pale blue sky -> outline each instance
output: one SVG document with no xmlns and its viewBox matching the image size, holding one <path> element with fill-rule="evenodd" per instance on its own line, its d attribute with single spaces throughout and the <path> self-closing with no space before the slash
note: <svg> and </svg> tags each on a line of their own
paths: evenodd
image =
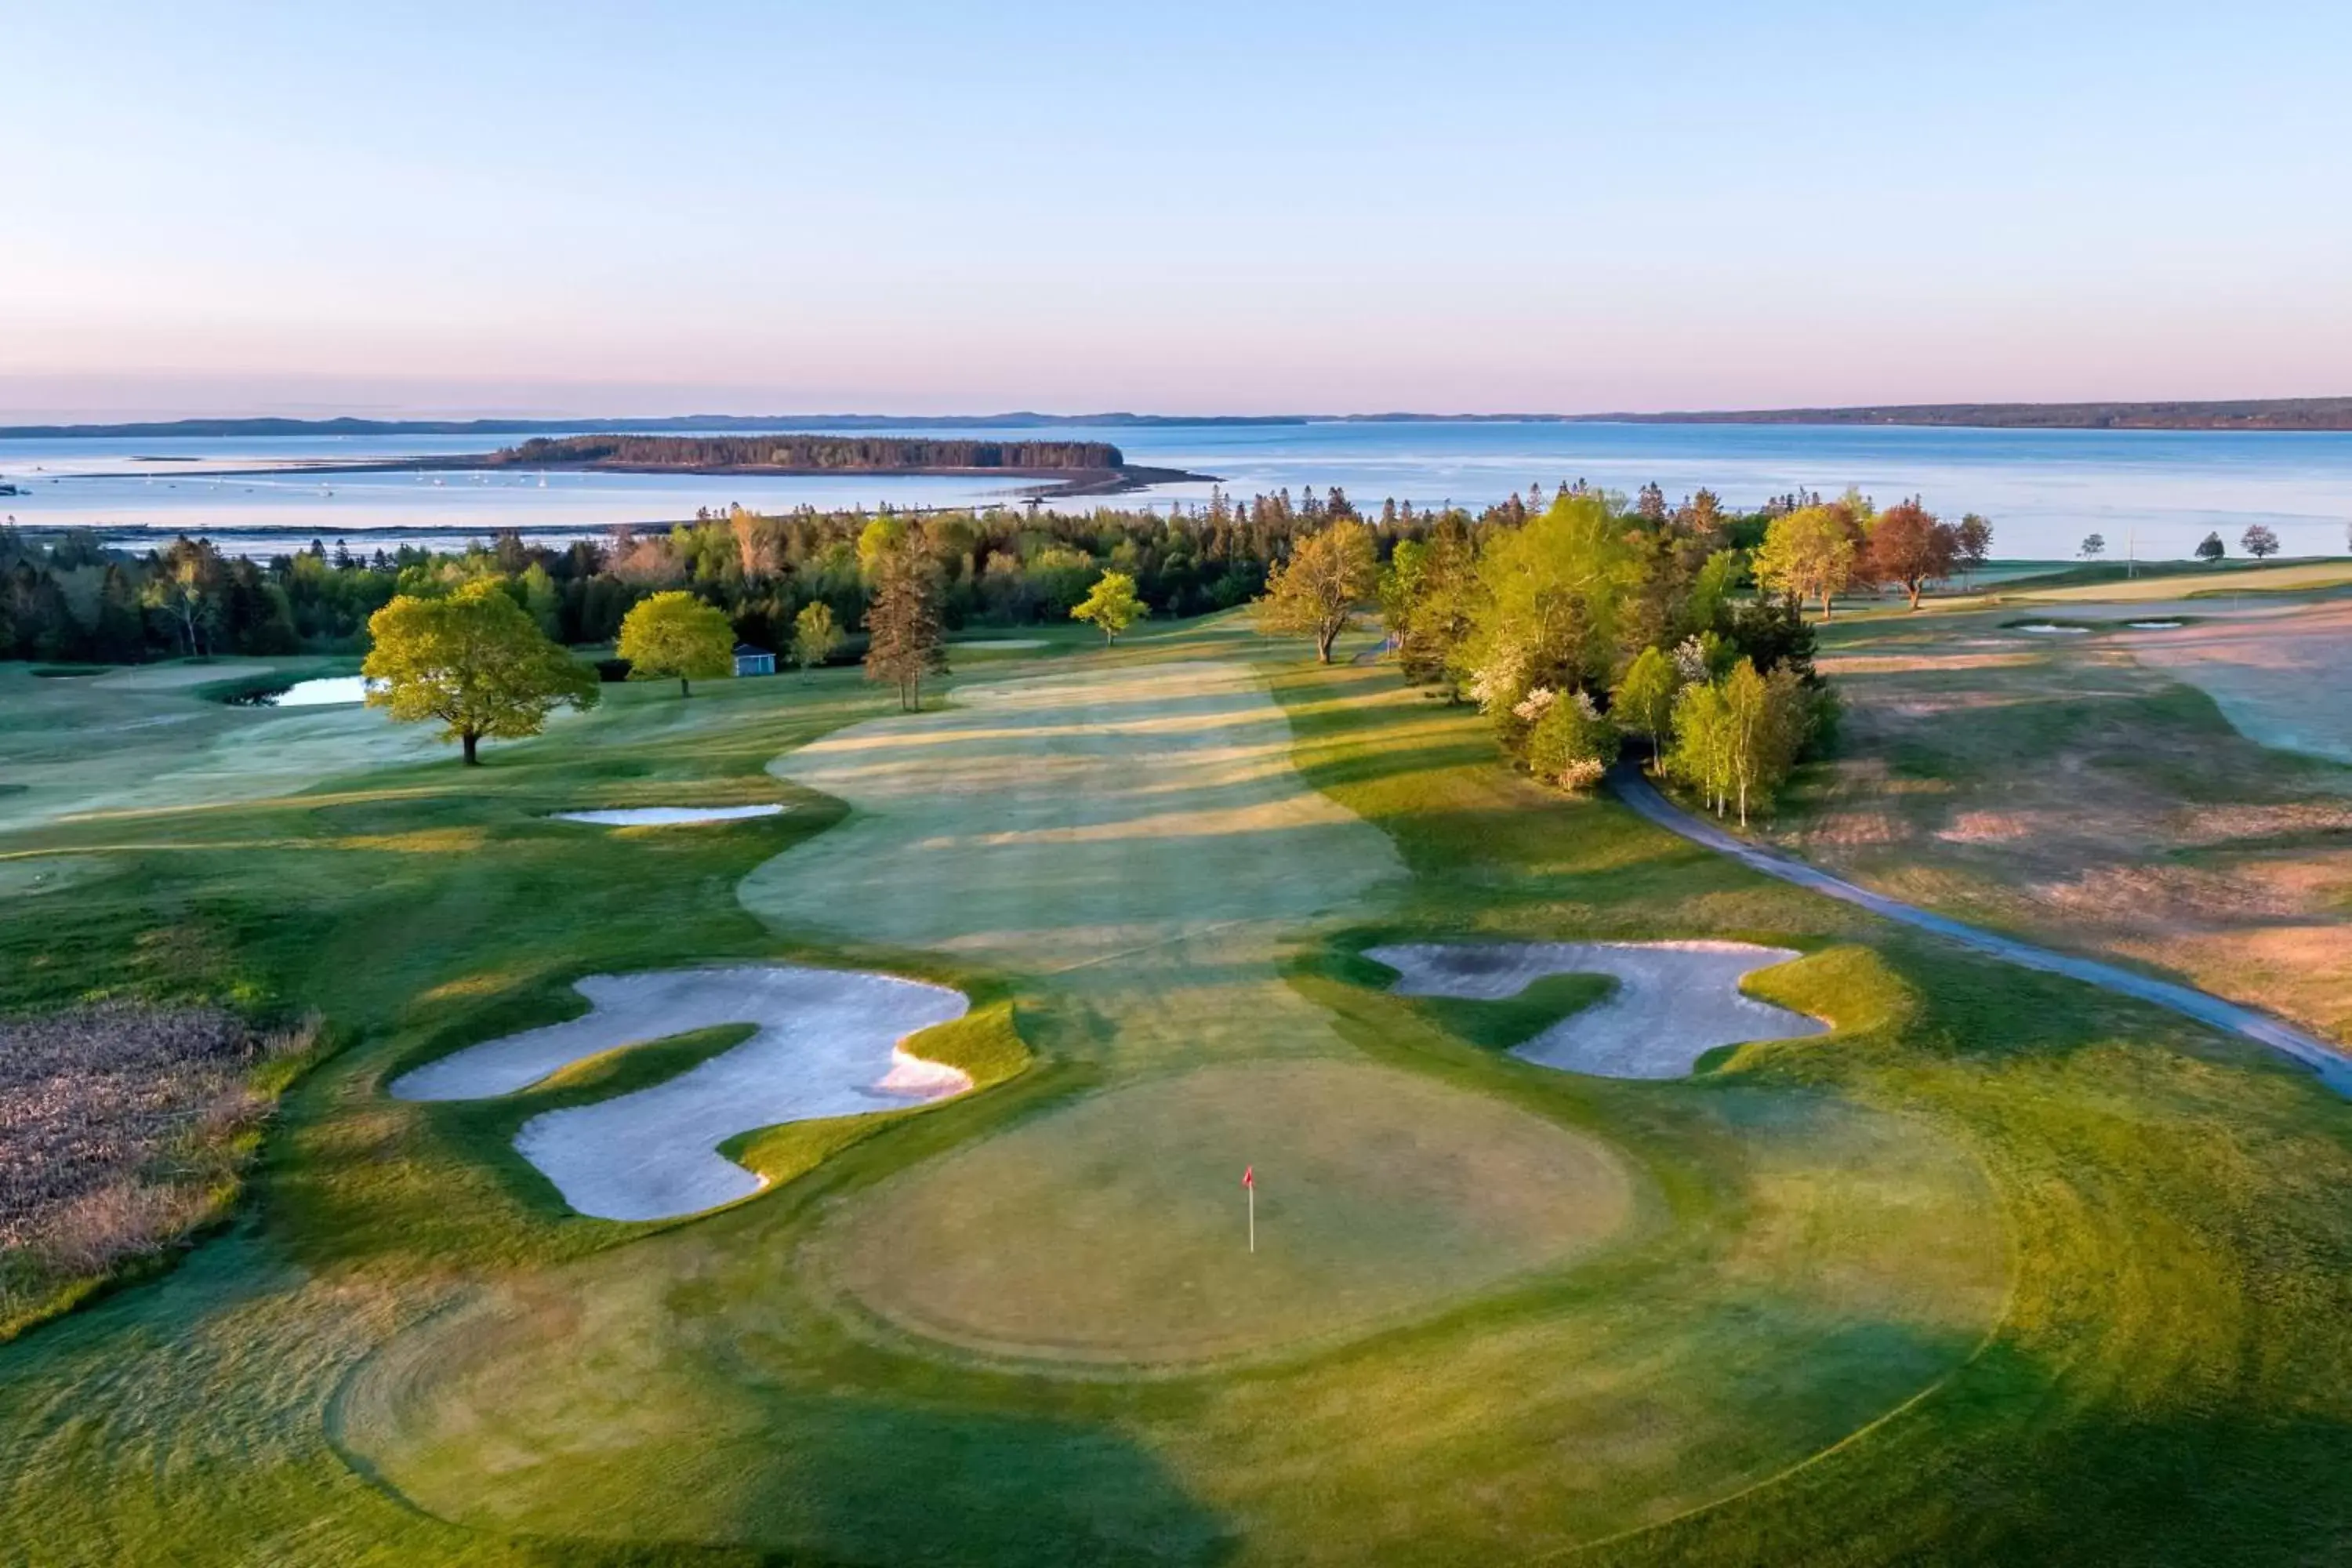
<svg viewBox="0 0 2352 1568">
<path fill-rule="evenodd" d="M 0 1 L 0 416 L 279 410 L 734 411 L 1591 409 L 1899 400 L 2274 395 L 2352 392 L 2351 5 L 2135 4 L 1164 5 L 184 5 Z"/>
</svg>

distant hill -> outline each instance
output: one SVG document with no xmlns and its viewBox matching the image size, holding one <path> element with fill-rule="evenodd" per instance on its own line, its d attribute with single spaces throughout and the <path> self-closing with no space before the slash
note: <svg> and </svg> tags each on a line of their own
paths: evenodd
<svg viewBox="0 0 2352 1568">
<path fill-rule="evenodd" d="M 2034 404 L 2028 403 L 1875 405 L 1848 407 L 1620 414 L 1580 417 L 1633 423 L 1848 426 L 1869 425 L 2013 428 L 2328 431 L 2352 431 L 2352 396 L 2263 400 Z"/>
<path fill-rule="evenodd" d="M 1312 423 L 1587 423 L 1966 426 L 1995 428 L 2352 431 L 2352 396 L 2252 400 L 2085 403 L 1981 403 L 1664 412 L 1455 414 L 1398 412 L 1346 415 L 1172 416 L 1115 412 L 1062 415 L 1024 411 L 967 416 L 808 415 L 770 416 L 685 416 L 640 418 L 411 420 L 263 417 L 110 424 L 64 424 L 0 426 L 0 439 L 182 438 L 349 436 L 499 436 L 835 431 L 922 429 L 1300 426 Z"/>
</svg>

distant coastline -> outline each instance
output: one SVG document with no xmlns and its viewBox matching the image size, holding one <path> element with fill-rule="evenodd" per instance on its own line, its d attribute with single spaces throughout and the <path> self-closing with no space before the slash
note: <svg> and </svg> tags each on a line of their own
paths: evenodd
<svg viewBox="0 0 2352 1568">
<path fill-rule="evenodd" d="M 677 416 L 641 418 L 405 420 L 400 419 L 252 417 L 100 424 L 59 424 L 0 426 L 0 439 L 78 439 L 646 434 L 698 432 L 771 433 L 916 430 L 1286 426 L 1330 423 L 1761 425 L 1839 426 L 1878 426 L 1994 428 L 2352 432 L 2352 396 L 2303 398 L 2071 403 L 1964 403 L 1654 412 L 1456 414 L 1398 412 L 1346 415 L 1181 416 L 1109 412 L 1062 415 L 1024 410 L 985 415 L 923 416 L 822 414 L 764 416 Z"/>
<path fill-rule="evenodd" d="M 1735 411 L 1696 411 L 1580 416 L 1623 423 L 1701 425 L 1888 426 L 1986 428 L 2352 432 L 2352 396 L 2262 400 L 2042 404 L 2021 403 L 1877 405 Z"/>
</svg>

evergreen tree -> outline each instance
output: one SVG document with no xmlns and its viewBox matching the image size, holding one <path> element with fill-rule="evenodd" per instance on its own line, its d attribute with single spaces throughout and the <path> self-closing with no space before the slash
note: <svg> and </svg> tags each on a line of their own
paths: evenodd
<svg viewBox="0 0 2352 1568">
<path fill-rule="evenodd" d="M 917 547 L 903 540 L 876 551 L 870 561 L 876 595 L 864 623 L 871 637 L 865 663 L 867 679 L 895 685 L 904 711 L 920 710 L 922 679 L 926 673 L 945 674 L 948 670 L 936 571 Z"/>
</svg>

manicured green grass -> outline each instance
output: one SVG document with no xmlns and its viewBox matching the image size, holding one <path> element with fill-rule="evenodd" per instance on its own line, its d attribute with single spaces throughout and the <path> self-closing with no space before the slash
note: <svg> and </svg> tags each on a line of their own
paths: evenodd
<svg viewBox="0 0 2352 1568">
<path fill-rule="evenodd" d="M 1496 1000 L 1431 996 L 1414 999 L 1414 1005 L 1444 1032 L 1496 1051 L 1507 1051 L 1528 1041 L 1570 1016 L 1606 998 L 1617 986 L 1610 976 L 1574 973 L 1539 976 L 1515 996 Z"/>
<path fill-rule="evenodd" d="M 0 997 L 37 1003 L 103 987 L 319 1003 L 355 1041 L 293 1093 L 246 1222 L 171 1274 L 0 1349 L 0 1514 L 35 1562 L 666 1561 L 1329 1563 L 1523 1560 L 1583 1547 L 1592 1562 L 2326 1562 L 2352 1542 L 2352 1507 L 2335 1482 L 2352 1453 L 2352 1153 L 2342 1105 L 2269 1058 L 2126 1002 L 1950 952 L 1719 861 L 1603 802 L 1562 803 L 1499 770 L 1475 716 L 1401 690 L 1385 669 L 1269 665 L 1286 723 L 1244 716 L 1227 686 L 1149 690 L 975 727 L 989 700 L 860 732 L 909 784 L 845 810 L 762 765 L 874 707 L 847 679 L 723 683 L 688 703 L 646 688 L 470 775 L 446 763 L 341 780 L 305 796 L 10 836 L 0 844 L 99 858 L 108 868 L 0 912 Z M 839 1121 L 743 1141 L 776 1190 L 694 1222 L 636 1227 L 569 1217 L 499 1142 L 522 1101 L 419 1108 L 381 1095 L 385 1075 L 437 1051 L 578 1010 L 578 973 L 801 952 L 953 981 L 979 1004 L 962 1053 L 998 1086 L 850 1134 Z M 1197 1143 L 1244 1128 L 1316 1153 L 1332 1186 L 1295 1192 L 1265 1161 L 1268 1240 L 1319 1214 L 1317 1266 L 1270 1283 L 1308 1292 L 1392 1247 L 1394 1310 L 1265 1329 L 1244 1367 L 1131 1376 L 1100 1358 L 1021 1367 L 920 1337 L 877 1308 L 971 1280 L 996 1250 L 1026 1299 L 1108 1290 L 1072 1323 L 1192 1325 L 1163 1298 L 1132 1309 L 1117 1252 L 1055 1247 L 1066 1215 L 1182 1226 L 1192 1190 L 1238 1219 L 1235 1152 Z M 1484 934 L 1520 939 L 1736 935 L 1807 951 L 1758 988 L 1839 1024 L 1834 1036 L 1748 1048 L 1687 1084 L 1580 1079 L 1496 1054 L 1498 1028 L 1388 994 L 1366 942 Z M 557 805 L 650 803 L 793 798 L 785 816 L 715 827 L 614 833 L 543 820 Z M 1246 870 L 1230 838 L 1333 892 L 1298 901 L 1287 878 L 1202 889 L 1217 919 L 1193 923 L 1160 884 L 1171 834 Z M 1588 1252 L 1555 1244 L 1585 1184 L 1547 1184 L 1566 1149 L 1601 1149 L 1628 1174 L 1629 1216 Z M 1113 674 L 1248 646 L 1213 625 L 1057 663 L 1056 674 Z M 892 1216 L 941 1276 L 862 1277 L 847 1261 Z M 838 848 L 861 824 L 872 850 L 952 869 L 867 887 Z M 646 1082 L 717 1041 L 641 1047 L 581 1070 Z M 1335 1074 L 1329 1092 L 1229 1094 L 1236 1073 Z M 1334 822 L 1276 788 L 1281 759 L 1360 823 Z M 1482 1125 L 1513 1129 L 1486 1163 L 1429 1167 Z M 1109 755 L 1058 816 L 1048 769 Z M 1006 821 L 968 798 L 994 753 Z M 1276 1295 L 1269 1319 L 1326 1304 Z"/>
</svg>

